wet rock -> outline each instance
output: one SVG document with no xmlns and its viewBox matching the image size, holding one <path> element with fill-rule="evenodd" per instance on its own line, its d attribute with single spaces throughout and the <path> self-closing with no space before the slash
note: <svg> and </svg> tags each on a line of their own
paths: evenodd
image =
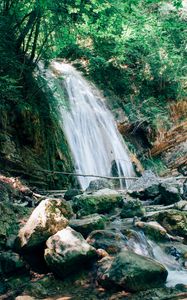
<svg viewBox="0 0 187 300">
<path fill-rule="evenodd" d="M 161 197 L 161 204 L 169 205 L 177 202 L 181 200 L 181 198 L 179 188 L 178 188 L 171 183 L 167 182 L 169 183 L 165 182 L 167 183 L 161 183 L 159 186 L 159 190 Z"/>
<path fill-rule="evenodd" d="M 126 248 L 127 239 L 126 239 L 122 233 L 113 231 L 114 230 L 95 230 L 97 231 L 93 231 L 89 236 L 88 235 L 87 242 L 95 248 L 98 249 L 104 249 L 107 253 L 111 254 L 115 254 Z"/>
<path fill-rule="evenodd" d="M 45 251 L 45 259 L 47 264 L 52 271 L 57 275 L 63 278 L 67 275 L 73 273 L 71 272 L 76 272 L 84 266 L 84 264 L 88 263 L 94 260 L 97 256 L 96 251 L 93 247 L 88 244 L 81 234 L 69 227 L 68 227 L 58 232 L 47 240 L 47 248 Z"/>
<path fill-rule="evenodd" d="M 62 199 L 45 199 L 37 206 L 31 215 L 24 227 L 20 229 L 15 245 L 17 249 L 27 249 L 41 245 L 44 242 L 52 235 L 64 228 L 68 225 L 68 221 L 66 217 L 70 217 L 72 215 L 71 206 Z"/>
<path fill-rule="evenodd" d="M 110 189 L 113 187 L 111 182 L 107 181 L 109 180 L 101 179 L 98 179 L 91 181 L 87 189 L 86 188 L 86 192 L 92 192 L 103 189 L 107 188 Z"/>
<path fill-rule="evenodd" d="M 167 211 L 162 211 L 155 214 L 150 217 L 144 219 L 153 220 L 155 220 L 160 224 L 166 229 L 168 233 L 175 235 L 178 235 L 184 237 L 186 240 L 187 236 L 187 213 L 177 210 L 172 209 Z"/>
<path fill-rule="evenodd" d="M 105 217 L 98 214 L 93 214 L 80 218 L 82 219 L 74 219 L 70 221 L 69 226 L 73 228 L 75 230 L 79 232 L 85 237 L 87 237 L 91 232 L 95 230 L 104 229 L 105 224 L 106 220 Z"/>
<path fill-rule="evenodd" d="M 6 251 L 8 252 L 1 252 L 0 255 L 0 273 L 3 274 L 9 274 L 14 273 L 22 269 L 24 269 L 25 265 L 25 262 L 20 258 L 19 254 L 15 253 L 11 251 Z"/>
<path fill-rule="evenodd" d="M 122 204 L 122 196 L 117 192 L 112 190 L 106 189 L 102 190 L 100 190 L 90 195 L 84 194 L 73 198 L 73 209 L 77 214 L 79 217 L 89 215 L 95 213 L 108 213 L 114 211 L 115 208 L 121 206 Z"/>
<path fill-rule="evenodd" d="M 113 259 L 107 257 L 100 261 L 100 265 L 98 271 L 98 281 L 105 287 L 116 286 L 127 291 L 134 292 L 149 289 L 158 286 L 162 285 L 166 280 L 168 272 L 163 265 L 159 263 L 152 259 L 136 254 L 131 251 L 126 250 L 120 253 Z"/>
<path fill-rule="evenodd" d="M 143 216 L 145 213 L 145 208 L 143 206 L 141 201 L 136 199 L 131 200 L 125 199 L 123 202 L 123 204 L 121 212 L 121 217 L 124 218 L 131 218 L 136 216 L 139 217 Z"/>
<path fill-rule="evenodd" d="M 110 256 L 105 250 L 101 249 L 97 249 L 96 251 L 98 256 L 100 259 L 105 257 L 109 257 Z"/>
<path fill-rule="evenodd" d="M 71 200 L 72 200 L 72 198 L 83 193 L 82 192 L 80 189 L 70 189 L 66 191 L 64 195 L 64 199 L 68 201 Z"/>
<path fill-rule="evenodd" d="M 181 253 L 177 248 L 172 245 L 173 246 L 169 246 L 165 248 L 165 252 L 170 255 L 174 256 L 176 259 L 176 260 L 180 260 L 178 259 L 180 258 L 182 254 Z"/>
<path fill-rule="evenodd" d="M 153 240 L 156 241 L 168 240 L 169 238 L 166 229 L 159 224 L 159 223 L 154 221 L 150 222 L 145 222 L 137 221 L 139 222 L 135 222 L 135 226 L 138 226 L 136 227 L 141 228 L 148 237 Z"/>
</svg>

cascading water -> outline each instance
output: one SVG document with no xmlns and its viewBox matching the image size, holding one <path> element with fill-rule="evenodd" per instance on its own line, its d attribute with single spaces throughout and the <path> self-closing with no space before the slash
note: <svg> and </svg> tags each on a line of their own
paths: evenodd
<svg viewBox="0 0 187 300">
<path fill-rule="evenodd" d="M 104 100 L 96 88 L 83 78 L 79 72 L 74 69 L 71 65 L 60 62 L 54 61 L 52 65 L 53 72 L 63 76 L 62 82 L 63 88 L 65 87 L 69 100 L 69 108 L 65 109 L 64 107 L 59 105 L 62 126 L 72 152 L 75 163 L 75 169 L 78 174 L 83 174 L 107 176 L 111 176 L 112 163 L 115 163 L 118 176 L 125 176 L 129 177 L 134 174 L 132 164 L 129 157 L 127 149 L 116 127 L 114 119 L 111 113 L 107 108 Z M 94 178 L 86 177 L 79 177 L 79 182 L 83 189 L 86 189 L 90 181 Z M 121 179 L 121 187 L 123 183 Z M 127 181 L 125 185 L 129 185 Z"/>
</svg>

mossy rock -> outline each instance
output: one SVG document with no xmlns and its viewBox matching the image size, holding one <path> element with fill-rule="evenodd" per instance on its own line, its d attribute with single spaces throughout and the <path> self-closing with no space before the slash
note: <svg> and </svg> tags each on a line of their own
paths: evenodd
<svg viewBox="0 0 187 300">
<path fill-rule="evenodd" d="M 187 212 L 177 210 L 171 209 L 173 210 L 163 211 L 159 212 L 149 217 L 144 217 L 143 220 L 156 221 L 164 227 L 167 231 L 169 233 L 173 235 L 176 235 L 184 237 L 186 240 L 187 238 Z"/>
<path fill-rule="evenodd" d="M 135 223 L 135 227 L 136 226 L 144 231 L 145 235 L 149 237 L 151 240 L 156 241 L 164 241 L 169 239 L 166 229 L 162 227 L 159 223 L 154 221 L 145 223 L 147 222 L 145 222 L 139 221 Z"/>
<path fill-rule="evenodd" d="M 84 268 L 85 264 L 89 263 L 96 259 L 97 256 L 96 251 L 92 246 L 88 244 L 81 234 L 69 227 L 65 228 L 49 238 L 46 243 L 47 247 L 45 251 L 45 259 L 48 266 L 57 276 L 64 278 L 72 273 L 77 272 L 78 269 Z"/>
<path fill-rule="evenodd" d="M 104 268 L 101 261 L 98 273 L 98 279 L 101 284 L 106 288 L 117 287 L 122 289 L 126 291 L 135 292 L 148 289 L 153 287 L 160 286 L 165 283 L 167 276 L 168 272 L 163 265 L 150 258 L 139 255 L 131 251 L 126 250 L 119 253 L 111 262 L 110 258 L 104 258 Z"/>
<path fill-rule="evenodd" d="M 73 228 L 75 230 L 79 232 L 86 238 L 91 232 L 95 230 L 104 229 L 106 221 L 106 219 L 105 217 L 98 214 L 93 214 L 80 218 L 82 219 L 76 219 L 70 220 L 69 226 Z"/>
<path fill-rule="evenodd" d="M 2 202 L 4 203 L 0 203 L 0 249 L 4 248 L 8 239 L 11 235 L 17 235 L 18 232 L 20 227 L 20 221 L 28 216 L 31 211 L 31 209 L 22 207 L 22 206 L 15 205 L 8 203 Z"/>
<path fill-rule="evenodd" d="M 136 216 L 139 217 L 143 216 L 145 213 L 145 209 L 141 201 L 136 199 L 132 199 L 134 200 L 124 200 L 121 213 L 121 217 L 124 218 L 132 218 Z"/>
<path fill-rule="evenodd" d="M 84 216 L 96 213 L 103 214 L 109 213 L 113 211 L 116 207 L 121 207 L 123 202 L 122 200 L 122 196 L 116 192 L 114 191 L 115 192 L 105 193 L 96 193 L 89 195 L 85 194 L 78 196 L 74 197 L 73 202 L 73 209 L 75 213 L 79 216 Z"/>
</svg>

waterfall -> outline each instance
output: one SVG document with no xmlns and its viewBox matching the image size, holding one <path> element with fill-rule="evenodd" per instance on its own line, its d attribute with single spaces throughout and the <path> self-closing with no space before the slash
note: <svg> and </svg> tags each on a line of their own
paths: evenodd
<svg viewBox="0 0 187 300">
<path fill-rule="evenodd" d="M 58 106 L 60 123 L 65 134 L 74 160 L 75 170 L 77 174 L 99 175 L 104 176 L 111 176 L 112 172 L 112 165 L 115 166 L 115 171 L 118 176 L 125 176 L 129 177 L 134 175 L 132 164 L 130 160 L 127 148 L 119 133 L 111 112 L 107 107 L 104 99 L 96 88 L 91 84 L 73 67 L 69 64 L 61 63 L 63 62 L 53 61 L 51 65 L 51 75 L 56 78 L 58 78 L 58 89 L 64 89 L 68 100 L 68 105 L 66 106 L 62 105 L 62 99 L 58 98 Z M 80 177 L 79 175 L 78 179 L 82 188 L 86 189 L 93 178 L 89 177 Z M 120 180 L 121 188 L 124 184 L 124 180 Z M 125 184 L 127 187 L 128 183 L 126 180 Z M 58 91 L 58 95 L 60 95 L 61 91 Z"/>
<path fill-rule="evenodd" d="M 69 105 L 66 109 L 62 106 L 59 106 L 60 114 L 62 121 L 61 123 L 71 150 L 75 163 L 75 169 L 78 174 L 83 174 L 107 176 L 111 176 L 112 163 L 116 165 L 117 172 L 119 176 L 125 176 L 129 177 L 133 175 L 133 169 L 126 146 L 123 141 L 118 131 L 113 117 L 106 105 L 105 101 L 97 89 L 92 85 L 73 67 L 71 65 L 55 61 L 51 64 L 54 70 L 63 76 L 62 83 L 67 93 L 69 101 Z M 93 178 L 87 177 L 79 177 L 79 181 L 82 188 L 86 189 Z M 123 183 L 121 179 L 121 187 Z"/>
</svg>

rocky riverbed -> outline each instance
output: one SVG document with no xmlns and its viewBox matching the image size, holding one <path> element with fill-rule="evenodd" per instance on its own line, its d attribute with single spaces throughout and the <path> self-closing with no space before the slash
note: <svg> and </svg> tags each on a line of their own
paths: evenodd
<svg viewBox="0 0 187 300">
<path fill-rule="evenodd" d="M 61 300 L 78 299 L 148 299 L 187 299 L 187 202 L 185 178 L 160 178 L 146 171 L 127 191 L 117 191 L 102 181 L 92 182 L 86 193 L 76 189 L 68 190 L 65 194 L 33 191 L 17 180 L 1 176 L 0 185 L 0 275 L 0 299 L 32 300 L 37 299 L 57 299 Z"/>
</svg>

